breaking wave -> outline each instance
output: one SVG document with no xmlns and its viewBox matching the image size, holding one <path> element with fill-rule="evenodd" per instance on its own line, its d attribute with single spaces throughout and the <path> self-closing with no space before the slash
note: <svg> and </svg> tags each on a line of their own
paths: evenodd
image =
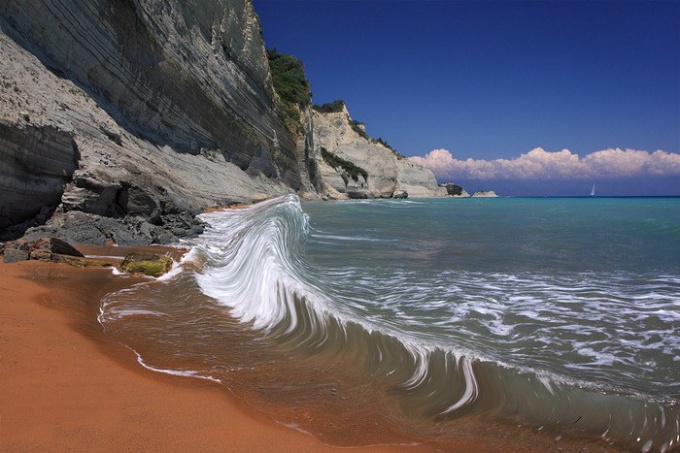
<svg viewBox="0 0 680 453">
<path fill-rule="evenodd" d="M 406 277 L 384 281 L 343 266 L 333 270 L 316 267 L 307 258 L 310 241 L 359 244 L 382 240 L 375 237 L 345 237 L 313 229 L 297 197 L 290 195 L 261 203 L 249 208 L 201 215 L 210 226 L 203 235 L 187 244 L 192 247 L 180 264 L 183 271 L 164 281 L 147 282 L 107 296 L 101 303 L 100 321 L 106 330 L 135 351 L 142 366 L 168 373 L 218 381 L 231 388 L 238 385 L 232 376 L 259 366 L 254 351 L 236 359 L 228 348 L 256 351 L 267 349 L 280 357 L 261 360 L 265 364 L 283 357 L 299 364 L 308 360 L 315 367 L 334 368 L 352 382 L 362 382 L 388 400 L 406 419 L 417 419 L 441 427 L 460 419 L 484 417 L 553 430 L 560 435 L 588 436 L 646 451 L 675 449 L 680 439 L 680 411 L 677 388 L 661 397 L 637 386 L 621 384 L 616 376 L 579 376 L 580 369 L 570 374 L 540 361 L 523 360 L 521 348 L 513 344 L 526 326 L 557 323 L 561 329 L 579 329 L 544 301 L 558 284 L 542 285 L 518 276 L 487 276 L 480 284 L 487 295 L 453 307 L 445 302 L 449 292 L 466 291 L 479 294 L 480 288 L 458 287 L 443 273 L 418 286 Z M 614 359 L 602 336 L 608 334 L 586 326 L 567 344 L 559 344 L 560 330 L 537 329 L 536 341 L 545 343 L 545 354 L 579 354 L 587 359 L 582 370 Z M 449 333 L 471 312 L 475 312 L 486 333 L 466 339 Z M 494 295 L 511 293 L 514 316 L 503 316 Z M 561 294 L 593 293 L 599 290 L 585 282 L 578 288 L 565 283 Z M 363 303 L 383 304 L 390 316 L 362 312 Z M 411 313 L 389 303 L 394 293 L 415 305 Z M 647 346 L 676 348 L 658 333 Z M 616 308 L 617 297 L 592 302 L 613 305 L 592 310 L 601 313 Z M 445 293 L 427 302 L 423 294 L 434 288 L 445 288 Z M 460 277 L 473 287 L 482 277 L 470 272 Z M 443 308 L 448 316 L 428 319 L 428 311 Z M 493 343 L 495 337 L 504 339 L 502 348 Z M 650 300 L 659 292 L 649 291 Z M 350 288 L 354 281 L 361 289 Z"/>
</svg>

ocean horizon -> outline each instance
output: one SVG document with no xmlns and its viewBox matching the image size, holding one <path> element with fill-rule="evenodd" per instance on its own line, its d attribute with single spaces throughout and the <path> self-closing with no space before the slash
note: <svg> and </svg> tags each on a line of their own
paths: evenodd
<svg viewBox="0 0 680 453">
<path fill-rule="evenodd" d="M 667 451 L 679 448 L 680 425 L 680 197 L 521 197 L 303 202 L 291 194 L 246 208 L 201 215 L 209 226 L 202 236 L 182 243 L 191 249 L 169 276 L 107 295 L 101 302 L 100 322 L 106 333 L 135 351 L 142 365 L 156 371 L 214 381 L 281 423 L 310 432 L 330 444 L 339 440 L 343 430 L 360 429 L 369 421 L 428 438 L 541 436 L 559 445 L 580 445 L 602 449 Z M 306 407 L 301 415 L 294 407 Z"/>
</svg>

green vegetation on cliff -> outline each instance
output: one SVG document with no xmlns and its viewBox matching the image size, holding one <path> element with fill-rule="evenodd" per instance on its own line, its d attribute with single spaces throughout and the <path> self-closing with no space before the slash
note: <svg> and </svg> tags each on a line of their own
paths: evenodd
<svg viewBox="0 0 680 453">
<path fill-rule="evenodd" d="M 360 121 L 353 120 L 348 116 L 348 120 L 351 127 L 358 135 L 370 142 L 371 141 L 371 137 L 366 133 L 364 127 L 365 127 L 364 123 L 358 122 Z"/>
<path fill-rule="evenodd" d="M 452 183 L 444 183 L 446 184 L 441 184 L 441 186 L 446 188 L 447 190 L 448 195 L 457 196 L 463 195 L 462 194 L 464 189 L 460 186 Z"/>
<path fill-rule="evenodd" d="M 340 157 L 333 153 L 329 152 L 326 148 L 322 147 L 321 150 L 322 157 L 328 165 L 337 170 L 338 168 L 342 169 L 341 177 L 347 186 L 350 178 L 356 182 L 358 182 L 360 175 L 367 183 L 368 172 L 364 169 L 347 160 Z"/>
<path fill-rule="evenodd" d="M 374 139 L 373 138 L 372 142 L 380 144 L 394 153 L 398 159 L 404 159 L 407 157 L 400 153 L 383 139 L 379 137 L 380 138 Z"/>
<path fill-rule="evenodd" d="M 312 94 L 309 89 L 310 84 L 305 75 L 304 68 L 304 63 L 293 55 L 278 53 L 275 48 L 267 51 L 267 55 L 271 70 L 274 87 L 281 101 L 279 108 L 280 115 L 288 127 L 297 129 L 298 133 L 302 129 L 300 121 L 300 109 L 310 105 Z M 374 139 L 366 133 L 364 124 L 351 118 L 347 115 L 348 122 L 353 130 L 361 137 L 374 144 L 379 144 L 392 151 L 398 159 L 406 158 L 381 138 Z M 320 105 L 312 105 L 313 109 L 320 113 L 341 113 L 346 105 L 342 99 Z M 360 173 L 353 173 L 345 169 L 343 173 L 343 180 L 349 174 L 356 182 Z M 333 169 L 341 165 L 335 161 L 331 161 L 336 164 Z M 325 151 L 329 155 L 335 155 Z"/>
<path fill-rule="evenodd" d="M 279 54 L 275 49 L 267 50 L 267 55 L 271 69 L 274 88 L 281 99 L 280 112 L 281 116 L 288 127 L 295 127 L 299 130 L 301 126 L 300 121 L 300 108 L 310 105 L 312 95 L 309 89 L 310 85 L 305 76 L 303 62 L 292 55 L 284 54 Z"/>
<path fill-rule="evenodd" d="M 335 101 L 321 105 L 313 105 L 313 109 L 318 112 L 323 113 L 337 113 L 342 112 L 344 105 L 345 107 L 345 102 L 342 100 L 335 100 Z"/>
<path fill-rule="evenodd" d="M 364 129 L 364 124 L 356 120 L 352 120 L 348 118 L 350 125 L 355 132 L 360 136 L 368 141 L 373 144 L 379 144 L 392 151 L 398 159 L 403 159 L 406 157 L 400 153 L 386 142 L 384 139 L 380 138 L 374 139 L 367 134 Z"/>
</svg>

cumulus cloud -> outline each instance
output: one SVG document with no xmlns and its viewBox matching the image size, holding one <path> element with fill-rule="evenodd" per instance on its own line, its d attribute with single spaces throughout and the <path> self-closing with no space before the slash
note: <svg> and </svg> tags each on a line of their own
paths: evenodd
<svg viewBox="0 0 680 453">
<path fill-rule="evenodd" d="M 433 150 L 423 157 L 417 156 L 409 159 L 431 170 L 438 179 L 472 179 L 483 180 L 504 179 L 509 180 L 576 179 L 610 178 L 640 176 L 663 176 L 680 175 L 680 154 L 666 152 L 661 150 L 650 153 L 646 151 L 626 149 L 608 149 L 594 152 L 582 158 L 566 149 L 552 153 L 541 148 L 536 148 L 513 159 L 479 160 L 472 159 L 458 160 L 447 150 L 443 149 Z"/>
</svg>

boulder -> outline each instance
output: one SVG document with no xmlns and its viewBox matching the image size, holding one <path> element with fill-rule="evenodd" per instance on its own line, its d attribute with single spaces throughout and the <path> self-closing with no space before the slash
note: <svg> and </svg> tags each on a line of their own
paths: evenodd
<svg viewBox="0 0 680 453">
<path fill-rule="evenodd" d="M 4 263 L 12 263 L 21 261 L 25 261 L 29 259 L 29 251 L 16 248 L 6 248 L 4 251 L 4 257 L 3 259 Z"/>
<path fill-rule="evenodd" d="M 7 243 L 4 250 L 4 263 L 10 263 L 32 259 L 46 261 L 61 261 L 60 256 L 66 256 L 83 258 L 84 255 L 65 241 L 56 238 L 48 237 L 42 237 L 32 241 L 20 240 Z"/>
<path fill-rule="evenodd" d="M 367 190 L 359 189 L 355 190 L 347 190 L 347 192 L 346 193 L 349 199 L 371 199 L 375 198 L 373 193 Z"/>
<path fill-rule="evenodd" d="M 135 252 L 127 255 L 120 266 L 122 270 L 131 273 L 139 273 L 154 277 L 159 277 L 169 271 L 172 266 L 172 258 L 162 255 L 150 253 L 141 253 Z"/>
<path fill-rule="evenodd" d="M 56 254 L 78 257 L 84 257 L 84 255 L 68 243 L 60 239 L 49 237 L 45 237 L 28 244 L 31 259 L 43 259 L 45 256 L 51 259 L 51 255 Z"/>
</svg>

